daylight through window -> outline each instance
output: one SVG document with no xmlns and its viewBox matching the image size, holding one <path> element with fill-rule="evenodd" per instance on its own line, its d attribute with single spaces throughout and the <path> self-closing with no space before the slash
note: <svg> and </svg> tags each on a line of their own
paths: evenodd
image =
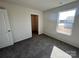
<svg viewBox="0 0 79 59">
<path fill-rule="evenodd" d="M 62 12 L 59 13 L 59 17 L 58 21 L 57 32 L 60 33 L 68 35 L 71 35 L 72 33 L 72 29 L 74 21 L 76 10 L 77 9 L 75 9 L 71 10 Z"/>
</svg>

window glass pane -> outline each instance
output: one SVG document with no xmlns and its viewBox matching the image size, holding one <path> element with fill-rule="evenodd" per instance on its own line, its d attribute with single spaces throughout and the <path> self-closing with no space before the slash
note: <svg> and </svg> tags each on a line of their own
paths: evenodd
<svg viewBox="0 0 79 59">
<path fill-rule="evenodd" d="M 58 24 L 57 28 L 57 32 L 60 33 L 70 35 L 72 34 L 72 29 L 74 21 L 76 10 L 75 8 L 74 10 L 72 10 L 61 12 L 59 14 Z"/>
</svg>

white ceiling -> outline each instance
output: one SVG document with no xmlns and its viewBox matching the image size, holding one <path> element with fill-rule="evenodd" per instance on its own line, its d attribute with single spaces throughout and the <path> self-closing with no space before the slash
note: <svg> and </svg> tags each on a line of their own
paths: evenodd
<svg viewBox="0 0 79 59">
<path fill-rule="evenodd" d="M 1 1 L 6 1 L 7 2 L 19 4 L 25 6 L 29 8 L 37 9 L 38 10 L 43 11 L 53 8 L 58 7 L 71 2 L 75 1 L 77 0 L 3 0 Z"/>
</svg>

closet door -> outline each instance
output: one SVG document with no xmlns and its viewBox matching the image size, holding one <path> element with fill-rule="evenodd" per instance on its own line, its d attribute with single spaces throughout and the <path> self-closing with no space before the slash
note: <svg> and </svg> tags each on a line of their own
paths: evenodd
<svg viewBox="0 0 79 59">
<path fill-rule="evenodd" d="M 12 35 L 10 25 L 8 19 L 7 11 L 2 9 L 0 9 L 0 48 L 6 47 L 12 45 L 13 43 Z"/>
</svg>

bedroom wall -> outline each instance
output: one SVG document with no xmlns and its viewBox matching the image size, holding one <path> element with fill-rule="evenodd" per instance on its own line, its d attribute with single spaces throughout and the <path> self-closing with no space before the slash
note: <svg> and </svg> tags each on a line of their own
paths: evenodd
<svg viewBox="0 0 79 59">
<path fill-rule="evenodd" d="M 44 12 L 44 33 L 52 37 L 58 38 L 57 39 L 65 42 L 79 48 L 79 1 L 76 2 L 74 2 L 70 4 L 62 6 L 52 9 L 48 10 Z M 77 12 L 76 15 L 75 20 L 72 31 L 72 35 L 70 36 L 62 34 L 56 32 L 57 22 L 58 18 L 58 14 L 59 12 L 69 10 L 74 8 L 77 8 Z"/>
<path fill-rule="evenodd" d="M 31 26 L 31 14 L 35 14 L 39 16 L 39 27 L 38 25 L 39 29 L 39 34 L 42 34 L 43 30 L 42 26 L 43 27 L 42 23 L 43 19 L 42 15 L 43 16 L 41 11 L 30 9 L 23 6 L 9 3 L 5 2 L 0 2 L 0 7 L 4 7 L 7 11 L 9 19 L 10 24 L 12 31 L 11 29 L 13 37 L 13 41 L 16 42 L 26 39 L 32 37 Z"/>
</svg>

